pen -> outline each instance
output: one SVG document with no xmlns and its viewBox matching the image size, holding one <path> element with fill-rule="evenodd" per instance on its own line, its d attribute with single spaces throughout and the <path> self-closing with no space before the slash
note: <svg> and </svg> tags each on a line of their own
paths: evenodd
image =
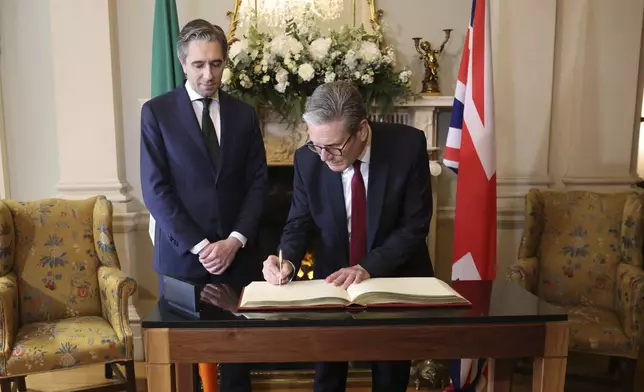
<svg viewBox="0 0 644 392">
<path fill-rule="evenodd" d="M 279 253 L 279 286 L 281 286 L 281 282 L 282 276 L 281 278 L 282 266 L 282 252 L 280 248 Z"/>
</svg>

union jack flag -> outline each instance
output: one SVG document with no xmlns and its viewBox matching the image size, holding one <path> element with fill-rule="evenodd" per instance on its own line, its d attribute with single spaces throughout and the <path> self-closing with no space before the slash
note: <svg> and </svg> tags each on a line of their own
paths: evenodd
<svg viewBox="0 0 644 392">
<path fill-rule="evenodd" d="M 473 0 L 472 12 L 463 51 L 443 163 L 458 174 L 455 212 L 452 280 L 491 280 L 495 278 L 496 262 L 496 171 L 492 77 L 489 6 L 489 0 Z M 481 391 L 486 389 L 487 363 L 486 359 L 464 359 L 454 362 L 451 373 L 452 385 L 446 390 L 459 391 Z"/>
</svg>

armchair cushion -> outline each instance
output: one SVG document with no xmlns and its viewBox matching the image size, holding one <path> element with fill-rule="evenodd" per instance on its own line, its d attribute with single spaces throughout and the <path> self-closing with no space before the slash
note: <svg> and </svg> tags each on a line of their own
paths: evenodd
<svg viewBox="0 0 644 392">
<path fill-rule="evenodd" d="M 100 317 L 92 316 L 84 316 L 64 319 L 50 322 L 37 322 L 25 325 L 18 332 L 14 348 L 9 358 L 5 372 L 5 376 L 15 376 L 79 366 L 125 359 L 125 345 L 119 340 L 114 331 L 107 321 Z"/>
<path fill-rule="evenodd" d="M 616 355 L 637 358 L 638 352 L 638 346 L 630 339 L 625 334 L 619 320 L 614 312 L 591 306 L 565 306 L 569 316 L 570 338 L 569 348 L 577 351 L 599 353 L 610 355 Z"/>
</svg>

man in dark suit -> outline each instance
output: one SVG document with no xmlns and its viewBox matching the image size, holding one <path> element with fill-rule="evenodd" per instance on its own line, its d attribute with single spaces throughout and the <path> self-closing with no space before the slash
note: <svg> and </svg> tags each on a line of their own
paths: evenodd
<svg viewBox="0 0 644 392">
<path fill-rule="evenodd" d="M 256 115 L 252 107 L 219 90 L 228 48 L 226 36 L 222 29 L 203 20 L 195 20 L 186 24 L 178 36 L 177 53 L 187 79 L 185 85 L 149 101 L 143 105 L 141 116 L 141 178 L 144 202 L 156 221 L 154 256 L 154 268 L 159 275 L 159 295 L 163 295 L 163 275 L 169 275 L 198 283 L 247 282 L 261 277 L 261 262 L 253 252 L 253 244 L 267 193 L 268 182 L 265 150 Z M 222 366 L 222 391 L 251 391 L 248 369 L 243 365 Z"/>
<path fill-rule="evenodd" d="M 345 288 L 371 277 L 393 277 L 434 276 L 426 243 L 432 212 L 432 201 L 426 138 L 422 132 L 406 125 L 369 122 L 362 96 L 354 86 L 345 82 L 334 82 L 318 87 L 308 101 L 304 118 L 308 126 L 310 142 L 295 152 L 293 196 L 288 219 L 281 238 L 280 247 L 285 261 L 280 272 L 277 256 L 270 256 L 264 263 L 264 278 L 271 284 L 285 284 L 293 278 L 308 248 L 314 249 L 314 277 Z M 410 361 L 381 361 L 372 363 L 373 391 L 405 391 L 409 380 Z M 345 391 L 348 363 L 320 363 L 316 365 L 315 392 Z"/>
</svg>

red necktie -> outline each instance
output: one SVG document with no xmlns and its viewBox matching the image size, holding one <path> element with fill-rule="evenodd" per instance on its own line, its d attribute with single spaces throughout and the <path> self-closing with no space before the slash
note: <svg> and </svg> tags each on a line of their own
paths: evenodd
<svg viewBox="0 0 644 392">
<path fill-rule="evenodd" d="M 351 224 L 350 247 L 350 265 L 353 266 L 361 262 L 365 257 L 367 248 L 366 239 L 366 197 L 365 186 L 361 171 L 360 172 L 361 160 L 356 160 L 353 165 L 354 171 L 351 187 Z"/>
</svg>

